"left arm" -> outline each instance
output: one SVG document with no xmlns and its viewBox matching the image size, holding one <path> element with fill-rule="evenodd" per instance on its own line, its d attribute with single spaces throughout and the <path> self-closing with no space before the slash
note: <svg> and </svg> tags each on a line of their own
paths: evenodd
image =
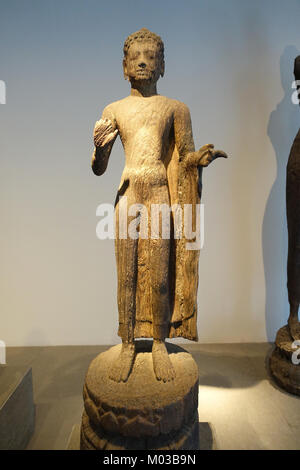
<svg viewBox="0 0 300 470">
<path fill-rule="evenodd" d="M 202 147 L 197 151 L 195 151 L 190 113 L 188 108 L 184 103 L 178 102 L 174 114 L 174 129 L 175 141 L 179 154 L 179 161 L 185 165 L 199 167 L 197 166 L 206 167 L 215 159 L 221 157 L 227 158 L 227 156 L 224 152 L 217 150 L 215 152 L 213 144 L 208 144 Z"/>
</svg>

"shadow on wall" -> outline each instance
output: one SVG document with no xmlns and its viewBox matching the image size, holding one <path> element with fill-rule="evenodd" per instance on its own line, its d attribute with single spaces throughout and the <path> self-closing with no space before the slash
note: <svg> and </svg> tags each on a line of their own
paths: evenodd
<svg viewBox="0 0 300 470">
<path fill-rule="evenodd" d="M 268 134 L 275 152 L 277 163 L 277 174 L 268 199 L 264 216 L 262 235 L 264 266 L 266 289 L 266 306 L 265 310 L 266 320 L 266 332 L 268 341 L 274 341 L 277 330 L 287 322 L 289 308 L 286 285 L 287 247 L 286 206 L 285 192 L 286 180 L 286 167 L 291 146 L 299 128 L 300 122 L 299 106 L 293 104 L 291 98 L 294 91 L 292 87 L 295 56 L 299 55 L 299 50 L 294 46 L 287 46 L 280 59 L 280 69 L 281 81 L 284 92 L 284 97 L 270 116 L 268 127 Z M 270 76 L 270 80 L 275 78 Z"/>
</svg>

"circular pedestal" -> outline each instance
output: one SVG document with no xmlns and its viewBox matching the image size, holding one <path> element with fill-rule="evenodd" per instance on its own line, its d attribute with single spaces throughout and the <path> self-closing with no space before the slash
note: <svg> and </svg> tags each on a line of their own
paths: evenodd
<svg viewBox="0 0 300 470">
<path fill-rule="evenodd" d="M 280 386 L 287 391 L 293 394 L 300 395 L 300 365 L 295 365 L 292 361 L 292 355 L 297 350 L 292 348 L 293 340 L 289 332 L 288 326 L 287 325 L 278 330 L 275 342 L 275 348 L 270 357 L 270 370 L 273 377 Z"/>
<path fill-rule="evenodd" d="M 169 382 L 158 381 L 154 375 L 151 350 L 152 342 L 148 341 L 139 341 L 136 345 L 137 352 L 133 368 L 127 382 L 115 382 L 109 378 L 109 373 L 121 350 L 120 344 L 99 355 L 91 362 L 86 377 L 84 388 L 84 400 L 85 410 L 82 417 L 81 436 L 81 449 L 181 449 L 199 449 L 198 412 L 198 367 L 190 354 L 177 345 L 167 344 L 168 353 L 176 373 L 176 378 Z"/>
</svg>

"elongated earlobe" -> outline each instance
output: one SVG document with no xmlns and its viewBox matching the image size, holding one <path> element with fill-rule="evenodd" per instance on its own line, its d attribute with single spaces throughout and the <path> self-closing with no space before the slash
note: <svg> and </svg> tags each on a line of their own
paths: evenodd
<svg viewBox="0 0 300 470">
<path fill-rule="evenodd" d="M 126 60 L 124 58 L 123 61 L 123 70 L 124 78 L 125 80 L 129 80 L 129 78 L 127 72 Z"/>
<path fill-rule="evenodd" d="M 163 77 L 164 76 L 165 68 L 165 63 L 166 62 L 162 61 L 161 68 L 160 76 Z"/>
</svg>

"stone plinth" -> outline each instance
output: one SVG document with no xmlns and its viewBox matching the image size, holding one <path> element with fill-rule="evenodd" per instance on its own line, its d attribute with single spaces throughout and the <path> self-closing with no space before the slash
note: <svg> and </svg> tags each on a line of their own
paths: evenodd
<svg viewBox="0 0 300 470">
<path fill-rule="evenodd" d="M 198 368 L 191 355 L 179 346 L 171 344 L 167 345 L 170 358 L 176 373 L 175 379 L 165 383 L 156 379 L 153 369 L 151 349 L 152 343 L 148 341 L 138 341 L 137 346 L 137 353 L 132 371 L 127 382 L 117 383 L 109 378 L 109 371 L 120 353 L 121 345 L 116 346 L 97 356 L 90 365 L 86 377 L 84 388 L 84 400 L 85 410 L 82 417 L 81 434 L 81 449 L 129 449 L 133 450 L 144 449 L 199 449 L 198 410 Z"/>
<path fill-rule="evenodd" d="M 25 367 L 0 366 L 0 450 L 21 450 L 25 449 L 33 433 L 34 429 L 35 411 L 33 397 L 32 370 Z"/>
<path fill-rule="evenodd" d="M 295 348 L 292 348 L 293 340 L 289 332 L 288 326 L 287 325 L 278 330 L 275 342 L 275 348 L 272 353 L 270 359 L 270 369 L 271 373 L 278 385 L 287 391 L 293 394 L 300 395 L 300 365 L 293 364 L 292 357 L 296 350 Z"/>
</svg>

